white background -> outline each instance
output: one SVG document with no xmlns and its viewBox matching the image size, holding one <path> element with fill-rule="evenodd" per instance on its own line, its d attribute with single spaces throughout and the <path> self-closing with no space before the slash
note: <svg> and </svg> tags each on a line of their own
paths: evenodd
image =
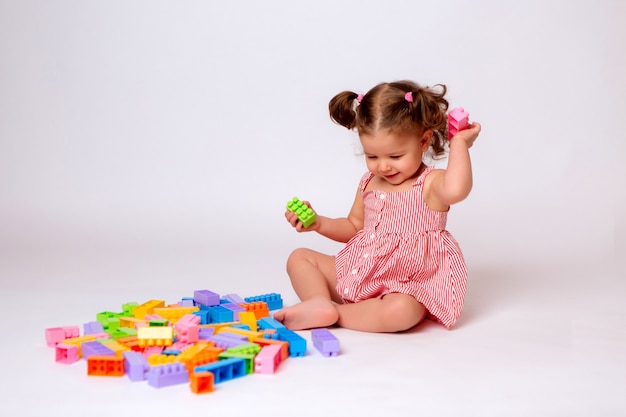
<svg viewBox="0 0 626 417">
<path fill-rule="evenodd" d="M 0 289 L 2 293 L 3 359 L 10 362 L 0 378 L 4 398 L 0 406 L 15 415 L 49 414 L 84 415 L 88 406 L 110 416 L 112 395 L 131 410 L 214 410 L 249 415 L 233 408 L 245 397 L 274 403 L 273 416 L 347 412 L 412 414 L 420 410 L 442 415 L 583 415 L 624 415 L 626 404 L 618 398 L 626 387 L 626 275 L 624 271 L 626 213 L 623 122 L 626 104 L 626 3 L 618 1 L 320 1 L 306 3 L 285 1 L 0 1 Z M 430 324 L 404 335 L 374 335 L 338 330 L 345 353 L 332 363 L 315 354 L 286 363 L 283 374 L 261 383 L 248 378 L 222 385 L 212 397 L 194 398 L 184 386 L 157 391 L 127 381 L 88 379 L 80 368 L 56 365 L 43 339 L 43 328 L 91 321 L 97 311 L 118 310 L 123 302 L 163 298 L 173 302 L 202 288 L 245 296 L 280 291 L 288 304 L 297 302 L 283 268 L 289 252 L 300 245 L 332 253 L 341 247 L 312 234 L 296 234 L 283 219 L 284 203 L 294 195 L 311 201 L 318 212 L 333 217 L 347 214 L 364 167 L 356 135 L 330 122 L 327 101 L 342 89 L 364 92 L 379 82 L 402 79 L 448 86 L 451 107 L 463 106 L 484 128 L 472 151 L 475 186 L 469 198 L 451 209 L 448 226 L 462 246 L 470 271 L 466 311 L 457 329 L 449 332 Z"/>
</svg>

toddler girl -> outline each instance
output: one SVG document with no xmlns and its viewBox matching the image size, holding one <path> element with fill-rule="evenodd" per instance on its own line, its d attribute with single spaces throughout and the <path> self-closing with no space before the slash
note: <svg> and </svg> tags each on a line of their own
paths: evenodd
<svg viewBox="0 0 626 417">
<path fill-rule="evenodd" d="M 273 316 L 290 329 L 296 330 L 329 326 L 334 324 L 351 329 L 372 332 L 395 332 L 410 329 L 428 316 L 448 328 L 452 327 L 461 314 L 466 286 L 467 271 L 462 253 L 456 241 L 445 228 L 449 206 L 465 199 L 473 186 L 469 150 L 481 130 L 479 123 L 473 123 L 450 139 L 447 169 L 437 169 L 422 162 L 424 154 L 430 149 L 435 157 L 445 153 L 448 103 L 445 98 L 446 86 L 424 87 L 410 81 L 380 83 L 364 95 L 348 91 L 337 94 L 329 103 L 330 118 L 340 125 L 358 132 L 368 170 L 360 181 L 353 205 L 346 218 L 330 218 L 318 215 L 316 222 L 305 229 L 291 210 L 285 213 L 287 220 L 298 232 L 313 231 L 346 245 L 335 257 L 307 249 L 297 249 L 288 257 L 287 268 L 293 287 L 302 302 L 279 311 Z"/>
</svg>

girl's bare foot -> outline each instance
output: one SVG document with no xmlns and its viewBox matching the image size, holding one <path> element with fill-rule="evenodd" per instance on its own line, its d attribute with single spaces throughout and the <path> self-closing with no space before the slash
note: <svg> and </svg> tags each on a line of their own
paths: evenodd
<svg viewBox="0 0 626 417">
<path fill-rule="evenodd" d="M 323 297 L 317 297 L 302 302 L 293 306 L 284 308 L 274 314 L 274 318 L 283 323 L 289 330 L 301 330 L 322 327 L 327 327 L 336 323 L 338 319 L 338 314 L 337 310 L 331 301 Z"/>
</svg>

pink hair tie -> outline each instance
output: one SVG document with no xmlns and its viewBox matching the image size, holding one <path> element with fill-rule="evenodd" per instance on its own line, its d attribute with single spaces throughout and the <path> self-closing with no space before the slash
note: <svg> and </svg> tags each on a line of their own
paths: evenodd
<svg viewBox="0 0 626 417">
<path fill-rule="evenodd" d="M 407 102 L 412 103 L 413 101 L 413 93 L 410 91 L 406 93 L 404 97 Z"/>
<path fill-rule="evenodd" d="M 359 94 L 356 99 L 356 101 L 360 104 L 364 96 L 363 94 Z"/>
</svg>

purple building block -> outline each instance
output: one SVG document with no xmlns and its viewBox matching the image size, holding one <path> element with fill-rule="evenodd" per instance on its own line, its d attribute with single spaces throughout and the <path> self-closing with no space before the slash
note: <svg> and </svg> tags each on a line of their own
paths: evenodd
<svg viewBox="0 0 626 417">
<path fill-rule="evenodd" d="M 91 321 L 93 322 L 84 323 L 83 327 L 84 329 L 84 335 L 99 334 L 103 333 L 104 331 L 103 327 L 101 323 L 97 321 Z"/>
<path fill-rule="evenodd" d="M 325 357 L 333 356 L 337 356 L 339 352 L 339 341 L 328 329 L 324 328 L 319 328 L 317 329 L 312 329 L 311 332 L 312 341 L 315 348 L 322 353 Z"/>
<path fill-rule="evenodd" d="M 91 356 L 115 356 L 115 352 L 109 348 L 97 341 L 89 341 L 81 343 L 81 351 L 83 359 L 87 359 Z"/>
<path fill-rule="evenodd" d="M 122 353 L 124 358 L 124 368 L 127 375 L 131 381 L 135 382 L 139 381 L 143 381 L 147 379 L 147 375 L 150 368 L 148 363 L 145 357 L 140 353 L 132 350 L 130 351 L 126 351 Z"/>
<path fill-rule="evenodd" d="M 217 347 L 225 349 L 236 346 L 249 343 L 248 340 L 237 339 L 232 337 L 226 336 L 219 334 L 208 337 L 206 340 L 213 341 Z"/>
<path fill-rule="evenodd" d="M 222 297 L 230 303 L 235 304 L 237 305 L 246 303 L 244 299 L 238 295 L 236 294 L 228 294 Z"/>
<path fill-rule="evenodd" d="M 200 340 L 208 340 L 209 338 L 210 337 L 214 335 L 215 329 L 213 328 L 199 328 L 199 335 L 198 335 Z"/>
<path fill-rule="evenodd" d="M 197 304 L 205 306 L 215 306 L 220 304 L 220 298 L 219 294 L 206 290 L 195 290 L 194 293 L 194 300 Z"/>
<path fill-rule="evenodd" d="M 184 364 L 177 362 L 154 367 L 152 367 L 148 373 L 148 384 L 156 388 L 180 384 L 188 383 L 189 379 L 188 372 Z"/>
<path fill-rule="evenodd" d="M 233 313 L 233 321 L 239 321 L 239 312 L 244 312 L 247 310 L 246 309 L 237 304 L 231 303 L 224 303 L 220 305 L 221 307 L 232 311 Z"/>
</svg>

